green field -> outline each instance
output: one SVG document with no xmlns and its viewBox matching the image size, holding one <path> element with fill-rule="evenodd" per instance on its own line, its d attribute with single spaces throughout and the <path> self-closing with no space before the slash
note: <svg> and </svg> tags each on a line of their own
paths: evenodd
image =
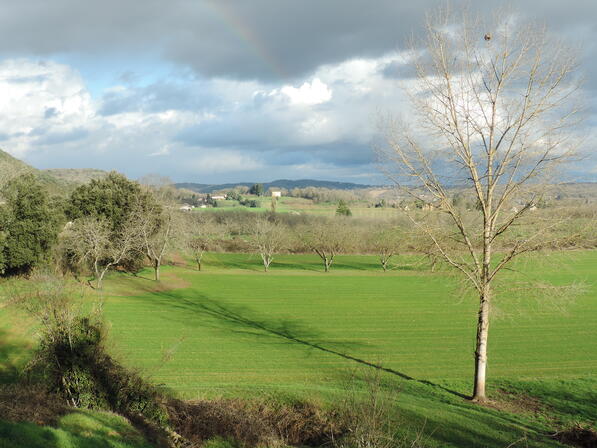
<svg viewBox="0 0 597 448">
<path fill-rule="evenodd" d="M 110 326 L 114 353 L 130 365 L 142 368 L 156 382 L 165 385 L 184 398 L 274 395 L 315 399 L 330 404 L 346 393 L 346 385 L 352 382 L 365 394 L 362 380 L 370 372 L 379 371 L 383 387 L 393 400 L 397 423 L 405 433 L 424 431 L 429 446 L 445 447 L 478 446 L 503 447 L 510 446 L 561 446 L 544 436 L 556 427 L 573 421 L 594 422 L 597 418 L 597 251 L 587 251 L 549 257 L 549 263 L 533 259 L 518 264 L 525 277 L 538 277 L 557 283 L 583 282 L 584 292 L 564 304 L 541 306 L 535 298 L 526 298 L 524 293 L 506 294 L 490 330 L 489 390 L 495 398 L 506 400 L 502 388 L 514 393 L 514 407 L 507 412 L 470 404 L 463 397 L 471 392 L 476 306 L 474 298 L 456 294 L 456 281 L 443 271 L 432 273 L 411 258 L 399 259 L 396 269 L 383 274 L 374 256 L 340 256 L 329 274 L 323 273 L 317 257 L 308 255 L 277 256 L 270 273 L 263 273 L 258 255 L 212 253 L 205 256 L 201 273 L 185 267 L 165 267 L 161 284 L 154 283 L 149 270 L 137 276 L 114 274 L 106 281 L 104 312 Z M 540 401 L 533 409 L 524 407 L 529 396 Z M 171 351 L 171 360 L 163 362 L 164 353 Z"/>
<path fill-rule="evenodd" d="M 143 436 L 125 419 L 117 415 L 106 412 L 95 412 L 80 410 L 60 418 L 55 427 L 42 427 L 29 423 L 9 423 L 0 421 L 0 448 L 151 448 L 151 445 L 144 441 Z"/>
<path fill-rule="evenodd" d="M 332 402 L 350 378 L 362 376 L 375 365 L 383 366 L 382 379 L 389 390 L 400 390 L 397 400 L 398 412 L 413 426 L 431 427 L 432 445 L 459 446 L 458 433 L 466 433 L 481 446 L 506 446 L 516 438 L 549 428 L 523 414 L 513 417 L 467 404 L 460 395 L 470 394 L 476 305 L 474 299 L 455 295 L 455 281 L 444 274 L 411 267 L 412 260 L 402 260 L 407 267 L 383 274 L 372 256 L 340 256 L 329 275 L 323 273 L 316 256 L 279 256 L 269 274 L 262 273 L 258 256 L 227 254 L 208 254 L 202 273 L 184 268 L 167 268 L 162 290 L 157 291 L 148 274 L 137 278 L 114 275 L 108 286 L 105 314 L 111 325 L 116 351 L 132 365 L 145 367 L 158 383 L 163 383 L 185 397 L 282 393 L 302 397 L 324 397 Z M 521 265 L 527 275 L 537 275 L 557 283 L 581 281 L 587 290 L 565 306 L 540 306 L 536 300 L 505 300 L 500 317 L 491 324 L 489 379 L 491 389 L 506 388 L 538 394 L 560 419 L 593 421 L 597 416 L 596 378 L 597 362 L 596 252 L 578 252 L 538 265 L 528 262 Z M 165 350 L 175 349 L 173 358 L 164 364 L 160 361 Z"/>
<path fill-rule="evenodd" d="M 337 202 L 330 202 L 316 203 L 309 199 L 290 197 L 285 196 L 278 199 L 276 210 L 279 213 L 284 213 L 305 214 L 323 216 L 334 216 L 337 208 Z M 365 201 L 356 201 L 348 204 L 353 216 L 360 218 L 394 218 L 400 216 L 400 210 L 395 208 L 388 207 L 380 208 L 371 207 L 369 202 Z M 258 207 L 252 207 L 241 206 L 237 200 L 218 200 L 216 208 L 196 209 L 200 212 L 207 212 L 241 210 L 253 212 L 263 212 L 271 210 L 271 197 L 264 197 L 250 196 L 249 198 L 257 201 Z"/>
</svg>

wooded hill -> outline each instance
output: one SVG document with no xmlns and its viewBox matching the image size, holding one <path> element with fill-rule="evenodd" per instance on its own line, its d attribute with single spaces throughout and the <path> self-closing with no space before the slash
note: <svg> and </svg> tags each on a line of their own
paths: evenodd
<svg viewBox="0 0 597 448">
<path fill-rule="evenodd" d="M 4 151 L 0 149 L 0 190 L 9 181 L 15 177 L 24 174 L 33 174 L 50 193 L 55 194 L 64 195 L 70 192 L 79 185 L 88 182 L 92 179 L 105 177 L 108 173 L 105 171 L 94 169 L 59 169 L 39 170 L 16 158 Z"/>
<path fill-rule="evenodd" d="M 285 179 L 273 180 L 275 181 L 261 183 L 266 191 L 270 188 L 283 188 L 289 190 L 296 188 L 316 187 L 323 188 L 341 190 L 351 190 L 372 188 L 372 185 L 360 184 L 345 182 L 326 181 L 310 179 L 291 180 Z M 175 183 L 176 188 L 185 188 L 200 193 L 212 193 L 216 191 L 231 189 L 238 186 L 245 186 L 250 187 L 258 182 L 239 182 L 235 183 L 215 184 L 185 183 Z"/>
</svg>

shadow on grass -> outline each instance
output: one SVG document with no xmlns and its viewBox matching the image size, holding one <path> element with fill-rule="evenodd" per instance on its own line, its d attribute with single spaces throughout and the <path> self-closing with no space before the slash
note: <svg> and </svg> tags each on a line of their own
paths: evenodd
<svg viewBox="0 0 597 448">
<path fill-rule="evenodd" d="M 22 343 L 16 342 L 9 337 L 7 332 L 3 330 L 0 330 L 0 385 L 15 383 L 18 379 L 20 371 L 30 353 L 30 348 Z"/>
<path fill-rule="evenodd" d="M 32 423 L 13 423 L 0 421 L 0 446 L 19 448 L 65 448 L 69 447 L 90 448 L 100 448 L 120 446 L 132 448 L 147 448 L 151 446 L 143 440 L 142 436 L 121 418 L 114 415 L 87 411 L 77 411 L 62 417 L 58 423 L 57 428 L 39 426 Z"/>
<path fill-rule="evenodd" d="M 553 416 L 562 423 L 573 422 L 597 422 L 597 378 L 593 377 L 567 380 L 563 379 L 543 379 L 539 381 L 514 381 L 500 380 L 493 386 L 503 390 L 515 394 L 519 399 L 524 400 L 528 397 L 536 398 L 543 408 L 539 412 Z"/>
<path fill-rule="evenodd" d="M 397 370 L 354 356 L 346 351 L 361 345 L 353 342 L 326 341 L 318 334 L 295 320 L 265 318 L 257 315 L 247 307 L 232 306 L 220 303 L 198 293 L 193 300 L 171 291 L 165 292 L 153 293 L 150 300 L 155 303 L 155 299 L 159 297 L 162 301 L 161 305 L 177 309 L 187 316 L 193 314 L 209 318 L 220 326 L 224 325 L 232 331 L 239 333 L 251 334 L 257 337 L 270 337 L 318 351 L 334 356 L 371 368 L 394 375 L 403 379 L 419 383 L 439 389 L 461 398 L 469 398 L 468 396 L 430 381 L 417 379 Z"/>
</svg>

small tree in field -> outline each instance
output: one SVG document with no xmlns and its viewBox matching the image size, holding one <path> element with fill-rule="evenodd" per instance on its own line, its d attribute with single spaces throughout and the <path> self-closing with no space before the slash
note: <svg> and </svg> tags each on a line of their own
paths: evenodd
<svg viewBox="0 0 597 448">
<path fill-rule="evenodd" d="M 353 238 L 346 226 L 339 218 L 335 218 L 313 222 L 304 232 L 303 237 L 307 246 L 317 254 L 321 259 L 323 263 L 325 272 L 329 272 L 336 255 L 346 252 L 353 243 Z"/>
<path fill-rule="evenodd" d="M 388 270 L 390 266 L 390 262 L 393 257 L 398 254 L 401 243 L 401 236 L 397 228 L 393 227 L 384 227 L 372 233 L 369 239 L 369 244 L 371 248 L 375 250 L 379 258 L 380 263 L 384 272 Z"/>
<path fill-rule="evenodd" d="M 336 211 L 336 215 L 339 216 L 345 216 L 347 217 L 352 216 L 352 213 L 346 202 L 344 200 L 340 200 L 337 207 Z"/>
<path fill-rule="evenodd" d="M 263 262 L 265 272 L 268 272 L 270 264 L 272 263 L 275 254 L 279 253 L 284 248 L 288 241 L 287 234 L 287 229 L 278 223 L 265 217 L 259 217 L 256 221 L 252 229 L 251 236 L 251 244 L 256 251 L 260 254 Z"/>
<path fill-rule="evenodd" d="M 111 223 L 103 218 L 83 217 L 76 220 L 67 232 L 65 246 L 78 262 L 84 264 L 92 270 L 97 289 L 102 289 L 104 277 L 109 270 L 116 266 L 132 253 L 141 249 L 142 241 L 139 236 L 138 228 L 131 221 L 115 234 L 111 227 Z"/>
<path fill-rule="evenodd" d="M 141 249 L 152 265 L 156 282 L 160 280 L 160 268 L 165 255 L 180 231 L 180 212 L 174 204 L 166 200 L 164 195 L 161 195 L 161 202 L 158 195 L 155 196 L 148 192 L 151 199 L 140 202 L 133 208 L 132 216 L 138 230 L 141 244 Z"/>
<path fill-rule="evenodd" d="M 198 271 L 201 271 L 203 257 L 206 251 L 214 249 L 217 242 L 226 236 L 224 229 L 215 222 L 211 217 L 204 214 L 190 214 L 184 225 L 186 231 L 182 232 L 185 244 L 186 250 L 191 256 L 195 262 Z"/>
<path fill-rule="evenodd" d="M 263 184 L 258 183 L 253 185 L 252 185 L 249 190 L 249 193 L 252 194 L 259 196 L 262 196 L 264 193 L 264 188 Z"/>
<path fill-rule="evenodd" d="M 542 247 L 557 222 L 538 223 L 526 217 L 545 191 L 548 176 L 572 155 L 575 147 L 569 128 L 577 122 L 578 110 L 573 100 L 578 87 L 573 76 L 575 65 L 573 53 L 548 37 L 544 29 L 524 24 L 514 15 L 497 14 L 494 19 L 485 23 L 465 15 L 461 18 L 442 12 L 428 21 L 425 40 L 411 54 L 416 76 L 409 84 L 414 123 L 406 124 L 391 118 L 384 120 L 382 126 L 386 144 L 381 150 L 388 176 L 408 193 L 424 204 L 423 210 L 405 211 L 415 227 L 431 241 L 445 262 L 459 272 L 478 297 L 473 399 L 481 402 L 486 400 L 486 379 L 490 309 L 498 290 L 493 286 L 502 271 L 518 256 Z M 453 204 L 448 187 L 459 184 L 477 205 L 468 211 Z M 519 232 L 521 223 L 530 231 Z M 437 217 L 430 221 L 429 214 Z"/>
</svg>

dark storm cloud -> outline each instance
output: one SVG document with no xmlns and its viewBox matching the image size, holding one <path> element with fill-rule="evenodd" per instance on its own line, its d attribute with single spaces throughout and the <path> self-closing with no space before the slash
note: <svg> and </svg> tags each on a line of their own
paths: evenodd
<svg viewBox="0 0 597 448">
<path fill-rule="evenodd" d="M 123 54 L 147 54 L 166 58 L 192 68 L 204 76 L 219 76 L 243 79 L 255 78 L 267 80 L 301 76 L 323 64 L 339 62 L 354 57 L 375 57 L 394 49 L 403 47 L 413 32 L 421 31 L 425 12 L 443 2 L 424 0 L 413 2 L 382 0 L 371 2 L 352 0 L 323 1 L 319 0 L 266 0 L 240 1 L 223 0 L 201 1 L 175 0 L 167 2 L 157 0 L 85 2 L 77 0 L 3 0 L 0 9 L 0 51 L 6 55 L 29 53 L 42 55 L 72 53 L 105 55 L 110 53 Z M 589 56 L 585 57 L 588 73 L 597 74 L 597 3 L 592 0 L 530 0 L 516 3 L 516 8 L 525 15 L 547 22 L 550 28 L 572 39 L 581 40 Z M 471 2 L 478 11 L 489 11 L 505 2 L 496 1 Z M 455 1 L 452 6 L 456 8 L 463 2 Z"/>
<path fill-rule="evenodd" d="M 6 135 L 21 145 L 29 160 L 40 167 L 88 166 L 121 170 L 133 177 L 160 171 L 180 181 L 222 182 L 242 179 L 271 180 L 276 177 L 315 177 L 354 180 L 359 176 L 375 176 L 374 160 L 369 144 L 375 127 L 371 122 L 376 110 L 408 112 L 403 98 L 393 90 L 394 79 L 413 77 L 412 68 L 394 61 L 367 71 L 368 60 L 360 64 L 340 63 L 357 58 L 375 58 L 407 47 L 412 34 L 422 33 L 425 13 L 444 1 L 356 0 L 110 0 L 96 1 L 62 0 L 0 0 L 0 59 L 47 60 L 59 59 L 66 67 L 56 67 L 41 76 L 34 67 L 23 71 L 21 60 L 6 70 L 8 86 L 37 85 L 31 97 L 39 102 L 32 125 L 8 121 Z M 513 5 L 524 16 L 546 22 L 549 30 L 580 49 L 581 69 L 586 75 L 585 91 L 589 112 L 586 129 L 594 128 L 597 112 L 597 0 L 526 0 Z M 311 84 L 318 76 L 332 92 L 327 100 L 300 103 L 284 92 L 285 87 L 298 96 L 303 85 Z M 467 2 L 479 12 L 488 12 L 512 0 Z M 110 72 L 113 80 L 93 85 L 93 72 Z M 69 89 L 78 79 L 82 72 L 78 93 Z M 57 87 L 58 73 L 70 75 Z M 21 140 L 17 131 L 23 127 L 29 132 Z M 451 1 L 454 9 L 463 3 L 459 0 Z M 72 99 L 78 95 L 81 105 Z"/>
</svg>

